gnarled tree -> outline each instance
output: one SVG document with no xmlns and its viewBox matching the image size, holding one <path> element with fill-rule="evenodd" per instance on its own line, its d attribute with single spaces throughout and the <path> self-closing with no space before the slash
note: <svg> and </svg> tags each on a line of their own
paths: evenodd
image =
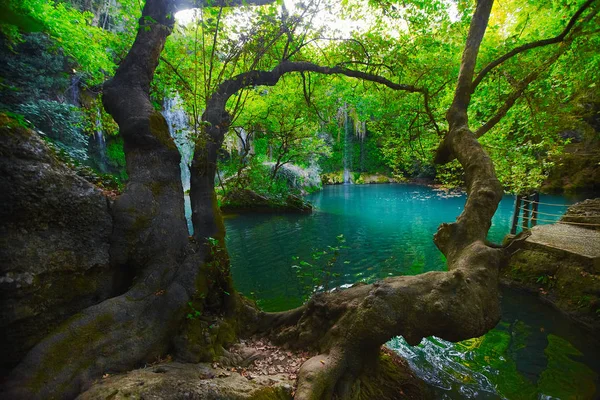
<svg viewBox="0 0 600 400">
<path fill-rule="evenodd" d="M 276 84 L 284 74 L 296 72 L 338 74 L 379 83 L 393 89 L 421 94 L 428 111 L 428 90 L 419 87 L 395 83 L 385 78 L 340 66 L 325 67 L 306 61 L 291 61 L 289 53 L 274 69 L 247 71 L 221 83 L 207 101 L 202 137 L 197 146 L 191 171 L 191 192 L 194 238 L 188 238 L 185 220 L 178 154 L 163 116 L 153 108 L 149 98 L 150 84 L 166 39 L 171 32 L 176 5 L 174 0 L 147 0 L 136 40 L 113 78 L 104 85 L 104 105 L 118 123 L 125 142 L 129 183 L 113 207 L 114 228 L 110 259 L 132 277 L 128 291 L 89 308 L 76 315 L 37 345 L 13 372 L 5 390 L 14 398 L 73 397 L 94 379 L 109 371 L 125 371 L 174 348 L 177 356 L 188 361 L 208 360 L 216 354 L 224 336 L 230 339 L 249 330 L 270 336 L 274 341 L 300 348 L 317 348 L 319 355 L 308 360 L 300 369 L 296 399 L 348 398 L 358 389 L 353 383 L 365 368 L 376 364 L 381 345 L 400 334 L 413 346 L 431 334 L 452 341 L 479 336 L 493 328 L 499 321 L 498 272 L 504 251 L 486 244 L 486 235 L 503 192 L 492 163 L 470 127 L 467 113 L 473 91 L 486 73 L 510 57 L 535 46 L 523 46 L 492 63 L 474 79 L 478 53 L 494 0 L 479 0 L 470 25 L 453 102 L 446 114 L 449 129 L 438 152 L 439 163 L 457 158 L 465 170 L 467 198 L 464 210 L 454 223 L 441 225 L 433 239 L 448 261 L 448 271 L 390 278 L 370 285 L 358 285 L 346 290 L 317 294 L 300 308 L 282 313 L 262 313 L 247 302 L 233 289 L 226 251 L 221 246 L 224 240 L 224 227 L 217 206 L 214 188 L 217 155 L 231 120 L 226 108 L 227 100 L 244 87 Z M 209 338 L 199 334 L 201 321 L 189 321 L 184 318 L 189 301 L 222 332 Z M 582 16 L 585 23 L 597 13 L 588 0 L 576 14 L 562 36 L 542 44 L 549 45 L 566 41 Z"/>
</svg>

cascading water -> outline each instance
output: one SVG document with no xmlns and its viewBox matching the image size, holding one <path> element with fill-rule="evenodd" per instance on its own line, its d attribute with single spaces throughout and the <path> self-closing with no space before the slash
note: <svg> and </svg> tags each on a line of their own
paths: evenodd
<svg viewBox="0 0 600 400">
<path fill-rule="evenodd" d="M 237 145 L 236 147 L 239 155 L 245 155 L 242 161 L 246 162 L 246 159 L 249 155 L 254 154 L 254 147 L 252 139 L 252 135 L 249 135 L 247 131 L 243 128 L 240 128 L 239 134 L 237 138 Z"/>
<path fill-rule="evenodd" d="M 351 119 L 349 115 L 348 116 L 347 105 L 344 108 L 344 136 L 343 159 L 343 165 L 344 169 L 343 174 L 343 180 L 344 184 L 353 184 L 350 173 L 352 168 L 352 154 L 351 131 Z"/>
<path fill-rule="evenodd" d="M 359 171 L 365 172 L 364 163 L 365 163 L 366 151 L 364 144 L 365 144 L 366 130 L 366 121 L 360 121 L 357 119 L 354 123 L 354 128 L 356 135 L 360 142 L 360 164 Z"/>
<path fill-rule="evenodd" d="M 80 107 L 80 91 L 79 87 L 80 79 L 79 75 L 75 74 L 71 77 L 71 84 L 68 90 L 69 96 L 69 100 L 68 98 L 69 103 L 70 103 L 75 106 Z"/>
<path fill-rule="evenodd" d="M 190 167 L 194 152 L 194 143 L 192 139 L 192 132 L 190 128 L 188 117 L 182 107 L 182 101 L 177 93 L 173 98 L 165 98 L 163 104 L 163 109 L 162 114 L 167 122 L 170 134 L 174 141 L 181 155 L 180 170 L 181 168 L 181 178 L 184 194 L 186 219 L 188 224 L 188 230 L 190 234 L 194 233 L 191 221 L 191 208 L 190 199 L 188 194 L 190 187 Z"/>
<path fill-rule="evenodd" d="M 101 117 L 101 112 L 99 108 L 97 111 L 96 128 L 94 134 L 94 138 L 97 155 L 97 161 L 98 169 L 103 173 L 108 173 L 108 166 L 106 150 L 106 142 L 103 133 L 103 129 Z"/>
</svg>

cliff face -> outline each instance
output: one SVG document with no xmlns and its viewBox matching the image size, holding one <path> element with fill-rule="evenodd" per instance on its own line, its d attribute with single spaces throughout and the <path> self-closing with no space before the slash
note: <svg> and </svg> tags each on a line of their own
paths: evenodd
<svg viewBox="0 0 600 400">
<path fill-rule="evenodd" d="M 112 220 L 107 199 L 100 190 L 73 172 L 58 160 L 36 133 L 19 126 L 5 116 L 0 116 L 0 350 L 2 354 L 0 369 L 5 372 L 14 366 L 33 345 L 47 334 L 51 329 L 70 316 L 91 305 L 110 297 L 116 289 L 114 285 L 117 277 L 109 262 L 109 237 L 112 231 Z"/>
</svg>

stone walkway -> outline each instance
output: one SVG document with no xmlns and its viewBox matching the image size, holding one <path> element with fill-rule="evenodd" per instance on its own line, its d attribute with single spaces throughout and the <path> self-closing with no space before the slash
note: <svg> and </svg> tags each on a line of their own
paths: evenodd
<svg viewBox="0 0 600 400">
<path fill-rule="evenodd" d="M 589 262 L 596 271 L 596 273 L 600 272 L 600 231 L 587 229 L 572 225 L 556 223 L 556 224 L 543 225 L 537 226 L 531 229 L 531 234 L 525 241 L 528 248 L 543 247 L 556 252 L 565 252 L 577 256 Z"/>
</svg>

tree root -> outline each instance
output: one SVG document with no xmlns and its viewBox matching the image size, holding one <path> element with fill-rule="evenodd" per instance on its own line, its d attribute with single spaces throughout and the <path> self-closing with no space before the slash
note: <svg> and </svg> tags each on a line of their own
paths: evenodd
<svg viewBox="0 0 600 400">
<path fill-rule="evenodd" d="M 358 376 L 374 365 L 381 346 L 395 336 L 402 335 L 409 344 L 416 345 L 425 337 L 436 336 L 453 342 L 483 335 L 497 324 L 500 318 L 498 286 L 498 272 L 503 250 L 490 248 L 481 242 L 475 242 L 460 253 L 448 272 L 431 272 L 419 275 L 389 278 L 370 285 L 357 285 L 345 290 L 317 294 L 302 307 L 285 313 L 263 314 L 262 326 L 272 326 L 265 333 L 276 343 L 285 343 L 291 347 L 316 349 L 320 354 L 306 361 L 299 372 L 296 399 L 309 399 L 350 398 Z"/>
</svg>

